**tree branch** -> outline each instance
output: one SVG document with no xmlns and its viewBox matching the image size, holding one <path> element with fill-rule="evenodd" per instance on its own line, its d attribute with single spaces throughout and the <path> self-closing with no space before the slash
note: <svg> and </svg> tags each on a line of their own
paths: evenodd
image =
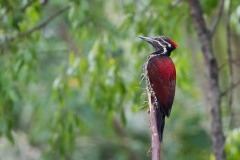
<svg viewBox="0 0 240 160">
<path fill-rule="evenodd" d="M 151 102 L 151 95 L 152 94 L 148 93 L 148 97 L 150 110 L 150 120 L 151 134 L 152 148 L 151 146 L 152 160 L 160 160 L 160 153 L 161 141 L 160 143 L 157 127 L 156 106 L 155 108 Z"/>
<path fill-rule="evenodd" d="M 232 2 L 233 1 L 229 0 L 229 4 L 227 13 L 226 18 L 226 34 L 227 38 L 226 36 L 227 44 L 227 52 L 229 60 L 229 65 L 230 79 L 230 83 L 232 87 L 234 84 L 234 78 L 233 67 L 233 63 L 231 63 L 231 61 L 233 58 L 232 54 L 231 39 L 231 29 L 230 24 L 231 8 Z M 232 108 L 233 94 L 233 90 L 231 90 L 229 94 L 228 106 L 230 118 L 230 126 L 232 126 L 233 122 L 233 112 Z"/>
<path fill-rule="evenodd" d="M 36 1 L 38 0 L 30 0 L 27 4 L 20 9 L 21 12 L 23 12 Z"/>
<path fill-rule="evenodd" d="M 239 85 L 240 85 L 240 80 L 238 81 L 237 82 L 233 84 L 224 91 L 222 92 L 220 96 L 223 97 L 224 96 L 230 91 L 234 89 Z"/>
<path fill-rule="evenodd" d="M 218 66 L 216 58 L 214 56 L 212 46 L 212 41 L 210 31 L 207 29 L 205 20 L 204 20 L 201 6 L 199 0 L 188 0 L 190 11 L 193 21 L 196 30 L 198 34 L 199 41 L 201 45 L 202 52 L 204 56 L 205 65 L 207 73 L 207 86 L 208 84 L 207 98 L 206 96 L 208 107 L 209 105 L 211 132 L 211 138 L 213 146 L 214 155 L 216 160 L 226 160 L 226 156 L 224 148 L 225 144 L 225 137 L 223 133 L 222 126 L 221 108 L 220 106 L 221 104 L 219 84 L 218 80 L 219 74 Z"/>
<path fill-rule="evenodd" d="M 236 66 L 240 67 L 240 61 L 235 59 L 228 59 L 230 58 L 226 59 L 226 63 L 225 61 L 224 63 L 220 65 L 218 70 L 220 71 L 227 65 L 229 65 L 229 63 L 232 63 L 232 65 L 236 65 Z"/>
<path fill-rule="evenodd" d="M 70 8 L 70 6 L 66 6 L 64 7 L 61 9 L 60 9 L 53 14 L 44 21 L 41 23 L 35 26 L 30 29 L 23 32 L 16 34 L 18 35 L 12 36 L 7 36 L 9 35 L 4 36 L 5 38 L 5 42 L 4 40 L 1 44 L 0 42 L 0 46 L 4 45 L 4 43 L 15 40 L 21 38 L 23 38 L 29 35 L 38 30 L 42 29 L 44 27 L 50 22 L 61 14 L 63 13 Z"/>
<path fill-rule="evenodd" d="M 219 0 L 218 9 L 217 15 L 215 19 L 214 18 L 213 22 L 211 26 L 210 33 L 210 37 L 213 37 L 214 34 L 218 25 L 220 20 L 223 13 L 223 9 L 225 0 Z"/>
<path fill-rule="evenodd" d="M 196 31 L 197 31 L 198 36 L 201 46 L 202 52 L 206 61 L 210 63 L 210 62 L 215 61 L 215 59 L 212 52 L 211 40 L 210 36 L 210 32 L 207 27 L 206 24 L 206 23 L 203 17 L 203 13 L 199 2 L 198 0 L 188 0 L 190 8 L 190 11 L 192 16 Z"/>
</svg>

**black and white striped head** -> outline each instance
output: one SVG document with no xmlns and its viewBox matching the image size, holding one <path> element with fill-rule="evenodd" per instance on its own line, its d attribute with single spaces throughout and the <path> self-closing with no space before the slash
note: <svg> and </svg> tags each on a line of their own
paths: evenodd
<svg viewBox="0 0 240 160">
<path fill-rule="evenodd" d="M 159 54 L 163 55 L 170 56 L 171 52 L 178 47 L 176 43 L 174 41 L 167 37 L 163 36 L 154 37 L 154 38 L 140 36 L 139 38 L 140 38 L 146 41 L 152 45 L 156 50 L 157 51 L 153 53 L 155 54 Z"/>
</svg>

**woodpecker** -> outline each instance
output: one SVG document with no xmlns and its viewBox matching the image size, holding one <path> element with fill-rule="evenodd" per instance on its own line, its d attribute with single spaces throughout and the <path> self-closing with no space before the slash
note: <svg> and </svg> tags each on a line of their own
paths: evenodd
<svg viewBox="0 0 240 160">
<path fill-rule="evenodd" d="M 152 45 L 155 49 L 155 51 L 149 55 L 143 67 L 143 71 L 144 71 L 143 75 L 146 80 L 147 90 L 150 95 L 151 100 L 150 101 L 152 106 L 156 108 L 157 128 L 159 136 L 159 140 L 162 141 L 163 133 L 165 122 L 165 116 L 169 117 L 173 103 L 175 94 L 176 78 L 176 73 L 175 66 L 173 62 L 170 57 L 172 51 L 178 47 L 176 43 L 168 37 L 162 36 L 155 37 L 153 38 L 140 36 L 140 38 L 146 41 Z"/>
</svg>

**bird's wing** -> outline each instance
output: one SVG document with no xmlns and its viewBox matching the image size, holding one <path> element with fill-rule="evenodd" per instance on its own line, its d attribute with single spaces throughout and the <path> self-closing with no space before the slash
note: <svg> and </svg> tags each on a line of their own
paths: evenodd
<svg viewBox="0 0 240 160">
<path fill-rule="evenodd" d="M 155 93 L 158 102 L 157 102 L 159 107 L 161 107 L 164 112 L 165 115 L 169 117 L 170 115 L 175 93 L 176 79 L 176 74 L 175 67 L 172 61 L 169 57 L 165 57 L 155 56 L 157 57 L 153 57 L 149 60 L 147 68 L 149 80 L 153 90 Z"/>
</svg>

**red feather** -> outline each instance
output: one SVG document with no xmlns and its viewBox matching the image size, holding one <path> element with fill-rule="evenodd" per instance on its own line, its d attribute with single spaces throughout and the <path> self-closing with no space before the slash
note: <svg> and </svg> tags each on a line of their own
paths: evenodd
<svg viewBox="0 0 240 160">
<path fill-rule="evenodd" d="M 169 42 L 176 48 L 178 48 L 177 42 L 176 44 L 173 40 L 169 39 Z"/>
<path fill-rule="evenodd" d="M 157 99 L 158 106 L 160 106 L 166 116 L 169 117 L 170 115 L 171 110 L 175 94 L 176 78 L 176 72 L 175 67 L 171 59 L 167 56 L 155 56 L 150 58 L 147 64 L 147 68 L 148 76 L 152 89 L 154 92 Z"/>
</svg>

